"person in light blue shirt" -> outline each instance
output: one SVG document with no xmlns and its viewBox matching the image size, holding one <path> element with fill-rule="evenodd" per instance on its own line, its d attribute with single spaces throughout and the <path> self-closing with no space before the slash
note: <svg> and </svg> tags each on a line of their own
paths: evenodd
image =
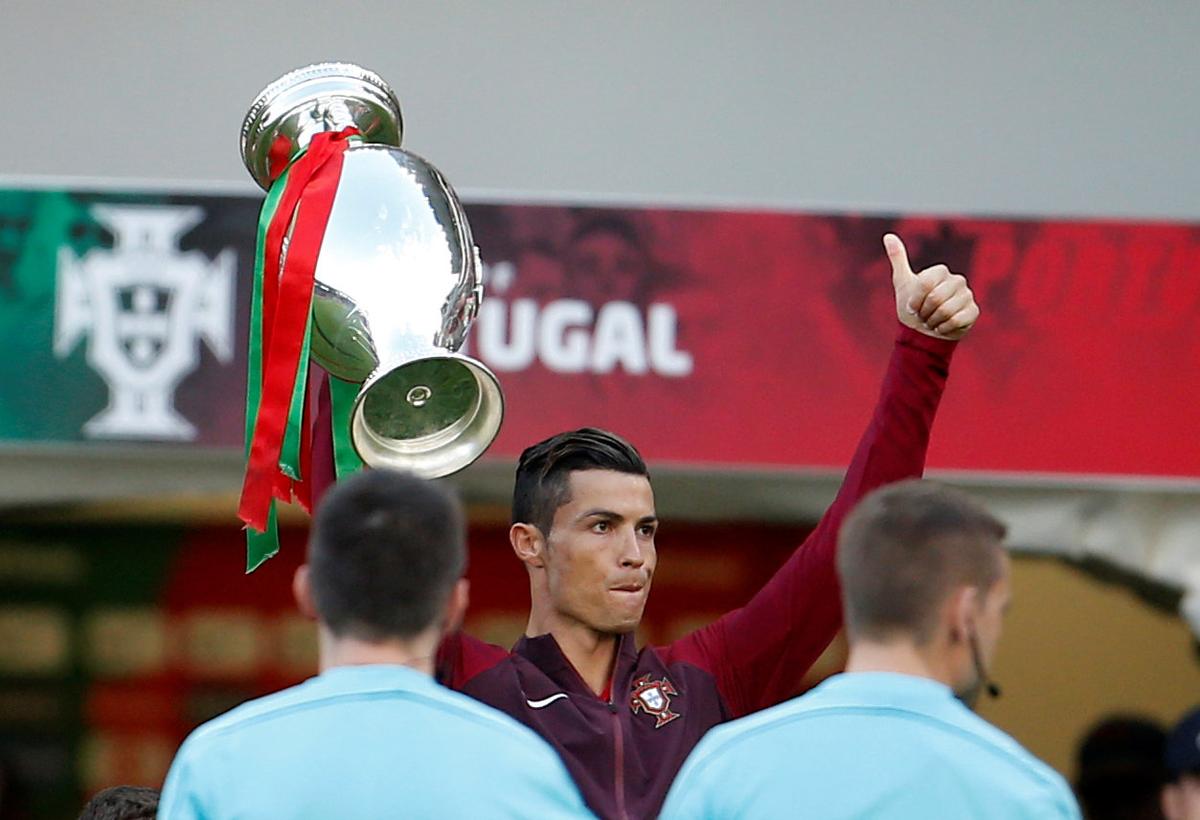
<svg viewBox="0 0 1200 820">
<path fill-rule="evenodd" d="M 867 495 L 846 521 L 839 536 L 838 567 L 850 653 L 847 668 L 802 697 L 712 730 L 693 751 L 670 790 L 662 816 L 666 820 L 702 818 L 876 818 L 880 820 L 996 818 L 1080 818 L 1077 803 L 1063 778 L 969 708 L 984 689 L 999 693 L 987 677 L 1010 596 L 1009 559 L 1002 545 L 1006 527 L 965 494 L 929 482 L 912 479 Z"/>
<path fill-rule="evenodd" d="M 195 818 L 566 818 L 591 817 L 559 757 L 544 740 L 506 715 L 438 685 L 432 678 L 435 651 L 444 632 L 459 623 L 467 602 L 463 516 L 456 500 L 444 489 L 406 474 L 379 470 L 362 472 L 338 483 L 326 496 L 315 517 L 307 564 L 297 571 L 293 586 L 300 609 L 318 620 L 320 674 L 299 685 L 247 703 L 201 726 L 186 739 L 171 766 L 159 805 L 159 817 L 180 820 Z"/>
</svg>

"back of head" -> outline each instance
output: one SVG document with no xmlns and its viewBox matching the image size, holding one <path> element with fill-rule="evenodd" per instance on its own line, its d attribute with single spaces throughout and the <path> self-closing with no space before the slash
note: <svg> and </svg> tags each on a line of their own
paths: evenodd
<svg viewBox="0 0 1200 820">
<path fill-rule="evenodd" d="M 969 495 L 926 480 L 908 480 L 879 489 L 867 495 L 847 518 L 840 532 L 837 564 L 842 587 L 849 639 L 883 641 L 902 636 L 924 645 L 933 635 L 940 605 L 960 586 L 973 586 L 986 593 L 1002 573 L 1001 550 L 1007 528 Z"/>
<path fill-rule="evenodd" d="M 1185 714 L 1167 733 L 1165 743 L 1165 760 L 1166 774 L 1174 782 L 1185 776 L 1200 777 L 1200 707 L 1196 707 Z"/>
<path fill-rule="evenodd" d="M 1096 820 L 1135 820 L 1162 816 L 1159 812 L 1159 791 L 1168 777 L 1163 759 L 1166 732 L 1152 719 L 1135 715 L 1114 715 L 1105 718 L 1090 728 L 1081 741 L 1077 754 L 1078 772 L 1076 792 L 1087 816 Z"/>
<path fill-rule="evenodd" d="M 459 502 L 447 489 L 409 474 L 385 470 L 364 470 L 336 483 L 326 495 L 316 513 L 309 545 L 310 582 L 318 617 L 333 634 L 372 641 L 412 638 L 435 625 L 457 580 L 462 576 L 466 561 L 464 520 Z"/>
<path fill-rule="evenodd" d="M 561 433 L 527 448 L 522 454 L 517 468 L 512 509 L 512 523 L 534 524 L 545 536 L 549 534 L 555 511 L 569 499 L 569 475 L 572 471 L 598 469 L 647 476 L 649 471 L 638 451 L 628 442 L 612 433 L 594 428 L 584 428 Z"/>
<path fill-rule="evenodd" d="M 78 820 L 154 820 L 158 809 L 159 795 L 158 790 L 146 787 L 121 785 L 108 788 L 99 792 L 87 803 Z"/>
</svg>

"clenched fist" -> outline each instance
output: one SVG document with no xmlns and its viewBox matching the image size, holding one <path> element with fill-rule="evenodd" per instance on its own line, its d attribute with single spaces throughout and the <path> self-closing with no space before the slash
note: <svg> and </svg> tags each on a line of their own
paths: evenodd
<svg viewBox="0 0 1200 820">
<path fill-rule="evenodd" d="M 891 264 L 898 318 L 903 324 L 927 335 L 948 340 L 957 340 L 966 335 L 979 317 L 979 309 L 964 276 L 952 272 L 944 265 L 938 264 L 914 274 L 910 265 L 905 246 L 898 236 L 889 233 L 884 236 L 883 242 Z"/>
</svg>

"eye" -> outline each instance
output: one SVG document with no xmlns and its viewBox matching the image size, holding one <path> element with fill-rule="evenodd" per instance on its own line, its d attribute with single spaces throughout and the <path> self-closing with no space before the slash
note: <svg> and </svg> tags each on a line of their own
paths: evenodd
<svg viewBox="0 0 1200 820">
<path fill-rule="evenodd" d="M 610 523 L 604 520 L 595 522 L 592 526 L 592 531 L 598 533 L 604 533 L 610 531 Z"/>
<path fill-rule="evenodd" d="M 656 525 L 650 524 L 643 524 L 639 529 L 639 533 L 644 537 L 649 538 L 653 538 L 656 533 Z"/>
</svg>

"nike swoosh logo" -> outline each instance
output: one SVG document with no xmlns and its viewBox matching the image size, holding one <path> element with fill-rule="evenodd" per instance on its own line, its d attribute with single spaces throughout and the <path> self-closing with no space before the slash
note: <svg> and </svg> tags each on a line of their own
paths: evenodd
<svg viewBox="0 0 1200 820">
<path fill-rule="evenodd" d="M 566 693 L 559 692 L 544 699 L 535 701 L 526 699 L 527 704 L 530 708 L 537 709 L 545 708 L 545 707 L 559 699 L 567 697 Z"/>
</svg>

